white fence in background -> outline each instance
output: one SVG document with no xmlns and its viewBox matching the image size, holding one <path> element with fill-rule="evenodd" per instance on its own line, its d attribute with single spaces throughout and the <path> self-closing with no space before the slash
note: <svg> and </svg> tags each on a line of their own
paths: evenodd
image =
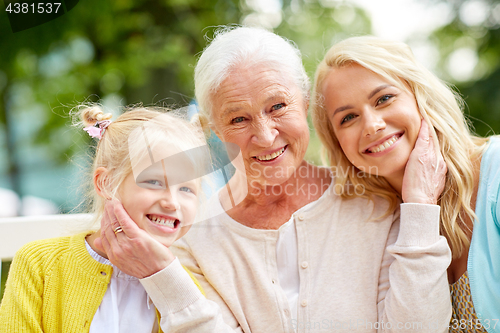
<svg viewBox="0 0 500 333">
<path fill-rule="evenodd" d="M 60 214 L 58 215 L 46 215 L 8 218 L 0 218 L 0 273 L 1 271 L 1 261 L 11 260 L 18 249 L 27 243 L 36 240 L 69 235 L 74 234 L 76 230 L 80 229 L 92 219 L 92 214 Z M 4 287 L 0 285 L 0 289 Z"/>
</svg>

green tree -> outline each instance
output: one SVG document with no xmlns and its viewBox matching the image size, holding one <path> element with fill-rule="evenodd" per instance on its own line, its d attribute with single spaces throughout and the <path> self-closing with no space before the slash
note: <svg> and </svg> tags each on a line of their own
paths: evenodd
<svg viewBox="0 0 500 333">
<path fill-rule="evenodd" d="M 500 83 L 500 1 L 494 0 L 475 1 L 456 0 L 452 1 L 445 1 L 452 9 L 452 16 L 450 23 L 435 31 L 430 38 L 439 51 L 439 60 L 438 64 L 441 76 L 455 84 L 466 101 L 465 113 L 468 114 L 475 131 L 480 135 L 500 134 L 500 96 L 499 91 Z M 471 75 L 461 78 L 454 77 L 453 72 L 459 70 L 460 63 L 454 63 L 454 58 L 470 54 L 462 60 L 468 65 L 474 66 Z"/>
</svg>

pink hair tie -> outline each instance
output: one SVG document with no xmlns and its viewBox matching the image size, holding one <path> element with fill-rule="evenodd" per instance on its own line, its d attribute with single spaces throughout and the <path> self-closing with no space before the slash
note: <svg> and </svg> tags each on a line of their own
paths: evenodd
<svg viewBox="0 0 500 333">
<path fill-rule="evenodd" d="M 97 121 L 93 126 L 89 126 L 83 129 L 93 138 L 97 138 L 100 140 L 106 128 L 110 125 L 111 121 L 109 120 L 103 120 L 101 121 Z"/>
</svg>

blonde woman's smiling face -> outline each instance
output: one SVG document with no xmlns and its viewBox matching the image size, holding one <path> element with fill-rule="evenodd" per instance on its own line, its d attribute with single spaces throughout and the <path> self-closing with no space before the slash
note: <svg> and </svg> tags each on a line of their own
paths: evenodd
<svg viewBox="0 0 500 333">
<path fill-rule="evenodd" d="M 348 160 L 356 167 L 368 173 L 385 177 L 393 186 L 402 180 L 406 164 L 417 139 L 421 123 L 421 119 L 414 95 L 375 73 L 357 64 L 352 64 L 339 68 L 332 69 L 325 80 L 322 89 L 326 111 L 340 145 Z"/>
</svg>

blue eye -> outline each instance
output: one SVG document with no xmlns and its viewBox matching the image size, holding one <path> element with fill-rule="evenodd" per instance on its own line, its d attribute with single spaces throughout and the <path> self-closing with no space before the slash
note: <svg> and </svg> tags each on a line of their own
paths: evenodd
<svg viewBox="0 0 500 333">
<path fill-rule="evenodd" d="M 163 186 L 162 182 L 158 181 L 159 180 L 149 179 L 151 180 L 147 180 L 142 183 L 144 183 L 148 185 L 157 186 L 157 187 L 161 187 Z"/>
<path fill-rule="evenodd" d="M 280 104 L 276 104 L 271 107 L 271 110 L 274 111 L 278 110 L 284 107 L 286 105 L 283 103 L 278 103 Z"/>
<path fill-rule="evenodd" d="M 392 95 L 385 95 L 383 96 L 379 99 L 377 100 L 376 104 L 379 105 L 384 103 L 389 100 L 393 97 L 395 96 Z"/>
<path fill-rule="evenodd" d="M 184 192 L 191 193 L 195 193 L 195 192 L 192 188 L 185 186 L 183 186 L 179 188 L 179 190 Z"/>
<path fill-rule="evenodd" d="M 351 120 L 355 118 L 355 115 L 353 114 L 348 114 L 348 115 L 343 118 L 342 117 L 341 124 L 341 125 L 346 122 Z"/>
<path fill-rule="evenodd" d="M 238 123 L 243 122 L 245 118 L 243 117 L 237 117 L 233 119 L 230 121 L 233 123 Z"/>
</svg>

